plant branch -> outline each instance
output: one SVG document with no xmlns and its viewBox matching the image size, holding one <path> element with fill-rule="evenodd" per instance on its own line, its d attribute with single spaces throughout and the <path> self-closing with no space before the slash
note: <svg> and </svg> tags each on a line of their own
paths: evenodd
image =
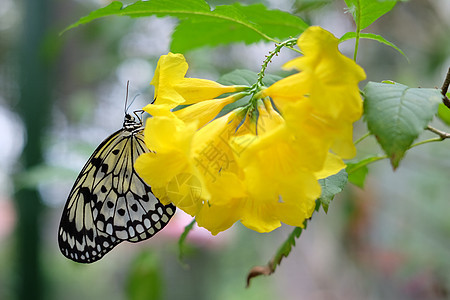
<svg viewBox="0 0 450 300">
<path fill-rule="evenodd" d="M 447 138 L 450 138 L 450 133 L 445 132 L 437 129 L 428 125 L 426 129 L 438 135 L 439 135 L 439 137 L 443 140 Z"/>
<path fill-rule="evenodd" d="M 261 266 L 256 266 L 252 268 L 249 272 L 247 276 L 247 283 L 246 285 L 247 289 L 250 285 L 250 282 L 252 278 L 263 275 L 270 275 L 274 273 L 277 267 L 281 262 L 283 258 L 288 256 L 292 249 L 295 245 L 296 238 L 299 238 L 303 231 L 307 226 L 307 221 L 311 219 L 308 219 L 303 222 L 304 228 L 299 227 L 295 227 L 294 229 L 288 237 L 283 243 L 278 250 L 274 257 L 269 261 L 267 265 Z"/>
<path fill-rule="evenodd" d="M 441 92 L 443 96 L 443 102 L 450 110 L 450 101 L 448 97 L 446 96 L 446 92 L 447 94 L 450 83 L 450 66 L 449 68 L 446 77 L 446 78 L 442 86 L 441 91 Z"/>
</svg>

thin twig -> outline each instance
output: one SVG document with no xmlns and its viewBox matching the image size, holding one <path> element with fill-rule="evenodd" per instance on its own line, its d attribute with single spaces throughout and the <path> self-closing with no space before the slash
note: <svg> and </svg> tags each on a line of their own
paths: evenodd
<svg viewBox="0 0 450 300">
<path fill-rule="evenodd" d="M 429 125 L 428 125 L 426 129 L 440 136 L 441 139 L 443 140 L 447 138 L 450 138 L 450 133 L 445 132 L 437 129 Z"/>
<path fill-rule="evenodd" d="M 446 94 L 448 91 L 448 90 L 450 83 L 450 66 L 449 68 L 446 77 L 446 78 L 441 89 L 441 92 L 443 96 L 443 102 L 450 110 L 450 101 Z"/>
</svg>

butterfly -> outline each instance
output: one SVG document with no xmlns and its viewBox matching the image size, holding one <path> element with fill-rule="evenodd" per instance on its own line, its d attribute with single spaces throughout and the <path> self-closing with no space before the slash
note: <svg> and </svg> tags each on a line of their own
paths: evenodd
<svg viewBox="0 0 450 300">
<path fill-rule="evenodd" d="M 136 118 L 127 113 L 125 108 L 123 127 L 104 140 L 93 153 L 79 174 L 70 192 L 61 217 L 58 235 L 58 241 L 60 250 L 65 257 L 80 263 L 91 263 L 100 259 L 122 241 L 137 242 L 148 239 L 165 227 L 175 212 L 176 208 L 173 204 L 164 205 L 153 195 L 151 187 L 142 180 L 134 169 L 134 163 L 138 156 L 150 151 L 144 143 L 142 118 L 137 114 L 144 111 L 134 111 Z"/>
</svg>

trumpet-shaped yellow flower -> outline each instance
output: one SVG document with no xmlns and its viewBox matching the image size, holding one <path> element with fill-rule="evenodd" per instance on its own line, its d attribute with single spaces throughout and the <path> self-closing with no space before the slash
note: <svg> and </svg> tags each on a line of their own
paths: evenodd
<svg viewBox="0 0 450 300">
<path fill-rule="evenodd" d="M 167 104 L 172 108 L 180 104 L 190 104 L 199 102 L 205 100 L 215 98 L 225 93 L 241 91 L 246 87 L 238 86 L 225 86 L 210 80 L 194 78 L 184 78 L 188 69 L 188 64 L 182 54 L 176 54 L 171 53 L 161 56 L 158 62 L 151 84 L 155 86 L 155 103 L 159 105 L 163 104 Z"/>
<path fill-rule="evenodd" d="M 208 100 L 203 101 L 189 106 L 183 109 L 178 110 L 174 112 L 174 115 L 185 122 L 197 122 L 199 128 L 203 127 L 207 123 L 214 119 L 223 108 L 227 105 L 243 97 L 239 94 L 235 94 L 224 98 Z"/>
<path fill-rule="evenodd" d="M 320 195 L 321 191 L 311 166 L 316 160 L 315 156 L 311 154 L 306 162 L 299 157 L 305 157 L 305 151 L 309 147 L 299 147 L 294 143 L 295 135 L 290 131 L 281 117 L 271 106 L 267 100 L 264 105 L 260 105 L 258 110 L 260 115 L 257 135 L 250 134 L 236 137 L 232 140 L 232 145 L 238 149 L 242 149 L 242 143 L 253 140 L 236 160 L 245 174 L 243 180 L 249 194 L 241 220 L 244 225 L 259 232 L 268 232 L 280 226 L 282 222 L 292 225 L 301 226 L 305 218 L 309 218 L 315 206 L 315 201 Z M 304 140 L 305 145 L 310 144 L 311 140 Z"/>
<path fill-rule="evenodd" d="M 209 123 L 197 131 L 197 126 L 195 122 L 185 122 L 175 117 L 159 116 L 148 119 L 145 128 L 145 142 L 156 152 L 140 155 L 135 164 L 135 168 L 142 178 L 152 184 L 152 190 L 162 203 L 173 203 L 179 208 L 196 217 L 198 224 L 207 228 L 215 234 L 226 229 L 238 220 L 239 212 L 234 205 L 230 205 L 230 200 L 245 197 L 245 190 L 236 173 L 237 168 L 232 151 L 227 142 L 229 135 L 236 133 L 228 124 L 238 124 L 242 122 L 239 109 Z M 212 218 L 211 211 L 219 213 Z M 153 172 L 157 169 L 161 169 L 161 172 Z M 218 210 L 216 205 L 223 208 Z M 214 194 L 214 199 L 210 196 Z"/>
<path fill-rule="evenodd" d="M 308 117 L 311 122 L 316 124 L 315 128 L 320 129 L 325 139 L 331 142 L 333 151 L 344 158 L 350 158 L 355 155 L 355 151 L 351 136 L 352 124 L 362 116 L 362 102 L 357 84 L 365 78 L 364 70 L 353 61 L 340 53 L 338 49 L 338 39 L 328 32 L 317 26 L 313 26 L 307 29 L 299 38 L 298 45 L 305 55 L 295 59 L 285 64 L 284 69 L 295 69 L 302 72 L 287 77 L 277 82 L 263 91 L 263 94 L 272 98 L 275 104 L 281 111 L 283 115 L 292 120 L 291 124 L 300 123 L 295 126 L 300 129 L 305 123 L 296 116 L 308 105 L 310 112 Z"/>
</svg>

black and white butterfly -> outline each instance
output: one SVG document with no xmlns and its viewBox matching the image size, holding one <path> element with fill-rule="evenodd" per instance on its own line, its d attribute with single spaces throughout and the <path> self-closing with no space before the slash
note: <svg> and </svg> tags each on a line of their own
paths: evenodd
<svg viewBox="0 0 450 300">
<path fill-rule="evenodd" d="M 133 167 L 138 156 L 149 151 L 144 142 L 142 118 L 135 112 L 136 118 L 125 112 L 123 127 L 104 140 L 93 153 L 79 174 L 70 193 L 62 214 L 58 235 L 59 246 L 63 255 L 74 261 L 82 263 L 91 263 L 100 259 L 114 247 L 123 241 L 138 242 L 149 238 L 166 226 L 175 212 L 175 206 L 171 204 L 163 206 L 153 194 L 150 186 L 141 179 Z"/>
</svg>

